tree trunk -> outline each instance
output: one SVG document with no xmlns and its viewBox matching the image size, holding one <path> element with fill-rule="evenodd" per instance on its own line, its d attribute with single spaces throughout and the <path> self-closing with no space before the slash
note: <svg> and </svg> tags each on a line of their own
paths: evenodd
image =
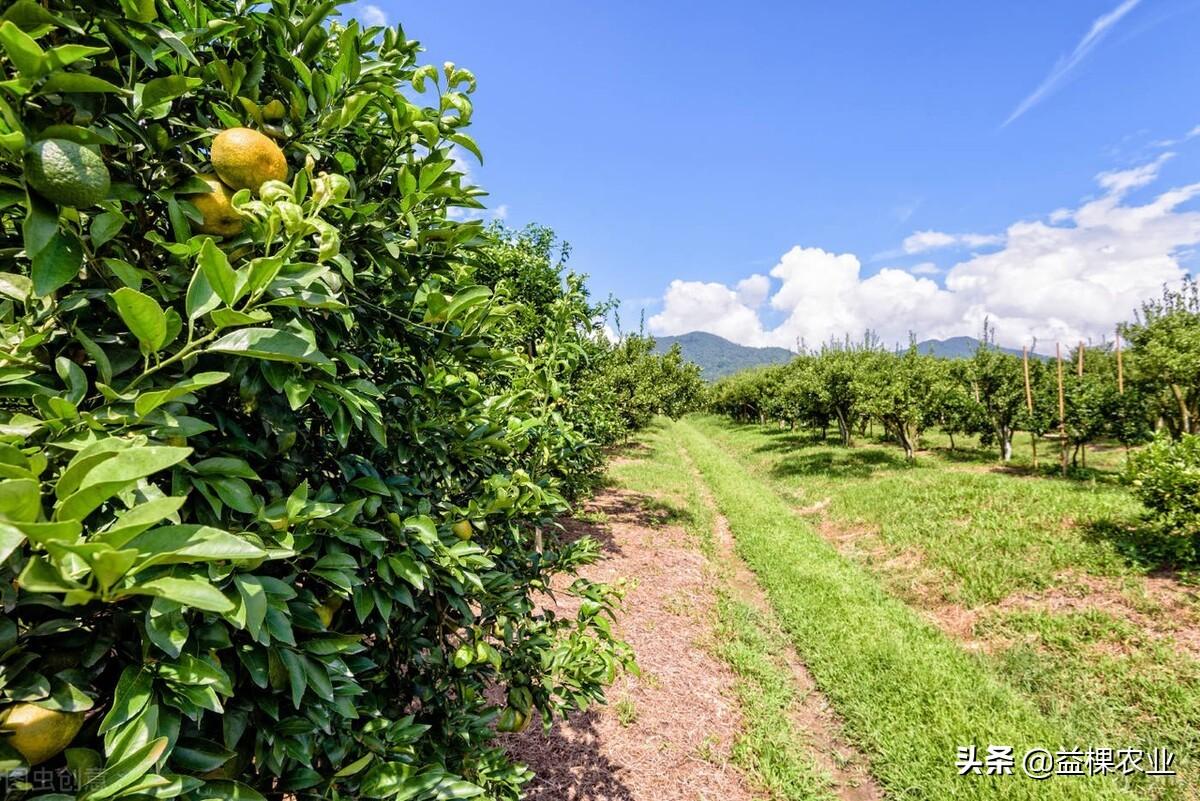
<svg viewBox="0 0 1200 801">
<path fill-rule="evenodd" d="M 852 443 L 851 437 L 852 433 L 850 425 L 841 409 L 835 409 L 842 445 L 848 448 Z"/>
<path fill-rule="evenodd" d="M 905 452 L 906 459 L 910 462 L 915 461 L 915 439 L 911 430 L 907 424 L 899 424 L 897 428 L 898 437 Z"/>
<path fill-rule="evenodd" d="M 1031 432 L 1032 465 L 1033 469 L 1036 470 L 1038 466 L 1037 447 L 1037 437 L 1036 433 Z"/>
<path fill-rule="evenodd" d="M 1011 461 L 1012 455 L 1012 431 L 1005 426 L 999 425 L 996 430 L 999 445 L 1001 452 L 1001 462 L 1007 462 Z"/>
<path fill-rule="evenodd" d="M 1182 433 L 1194 433 L 1192 429 L 1191 414 L 1180 386 L 1176 384 L 1171 384 L 1171 390 L 1179 407 L 1180 417 L 1180 428 Z"/>
<path fill-rule="evenodd" d="M 955 446 L 954 435 L 952 431 L 948 432 L 950 444 L 950 450 L 953 451 L 955 450 Z"/>
</svg>

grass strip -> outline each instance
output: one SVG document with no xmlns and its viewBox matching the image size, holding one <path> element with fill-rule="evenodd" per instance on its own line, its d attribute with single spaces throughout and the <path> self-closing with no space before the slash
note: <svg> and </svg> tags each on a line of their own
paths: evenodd
<svg viewBox="0 0 1200 801">
<path fill-rule="evenodd" d="M 1046 718 L 1029 702 L 1001 682 L 977 659 L 957 646 L 901 602 L 887 595 L 873 577 L 838 554 L 765 483 L 748 474 L 735 460 L 685 420 L 670 429 L 695 461 L 734 533 L 739 554 L 750 565 L 810 671 L 846 723 L 848 734 L 871 756 L 873 772 L 894 798 L 938 800 L 964 799 L 1060 801 L 1137 798 L 1118 778 L 1054 777 L 1040 782 L 1025 776 L 1019 767 L 1022 754 L 1035 747 L 1057 750 L 1122 745 L 1080 741 L 1063 724 Z M 959 776 L 954 764 L 958 746 L 976 745 L 982 754 L 988 745 L 1013 746 L 1019 764 L 1011 776 Z"/>
<path fill-rule="evenodd" d="M 796 689 L 783 654 L 790 648 L 777 622 L 731 595 L 727 568 L 716 560 L 713 533 L 715 514 L 701 495 L 690 466 L 683 459 L 679 448 L 660 421 L 640 438 L 649 446 L 643 457 L 614 467 L 613 475 L 623 487 L 655 499 L 653 506 L 666 513 L 667 519 L 681 524 L 695 539 L 699 549 L 707 556 L 717 579 L 714 630 L 714 653 L 728 665 L 736 677 L 733 689 L 744 723 L 733 745 L 732 762 L 776 801 L 836 801 L 829 782 L 788 715 L 796 699 Z"/>
</svg>

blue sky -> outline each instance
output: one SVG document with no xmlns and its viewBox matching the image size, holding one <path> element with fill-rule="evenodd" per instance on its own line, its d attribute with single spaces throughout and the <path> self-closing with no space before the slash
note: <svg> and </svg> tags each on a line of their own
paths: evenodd
<svg viewBox="0 0 1200 801">
<path fill-rule="evenodd" d="M 475 2 L 408 4 L 381 0 L 347 8 L 361 19 L 399 23 L 425 45 L 430 63 L 453 60 L 479 77 L 474 131 L 487 161 L 471 171 L 510 224 L 545 223 L 573 245 L 573 267 L 590 274 L 594 292 L 621 298 L 627 328 L 643 308 L 658 334 L 702 327 L 748 344 L 810 342 L 871 326 L 891 338 L 975 333 L 986 314 L 1006 342 L 1099 337 L 1164 280 L 1175 280 L 1198 263 L 1190 251 L 1200 234 L 1200 74 L 1200 4 L 1197 0 L 758 3 L 668 2 Z"/>
</svg>

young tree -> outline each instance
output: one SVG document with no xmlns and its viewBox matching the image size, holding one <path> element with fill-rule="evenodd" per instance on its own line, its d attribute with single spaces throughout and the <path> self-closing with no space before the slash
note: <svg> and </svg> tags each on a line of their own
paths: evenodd
<svg viewBox="0 0 1200 801">
<path fill-rule="evenodd" d="M 1194 279 L 1186 278 L 1179 289 L 1165 288 L 1161 298 L 1144 303 L 1134 322 L 1121 326 L 1121 334 L 1131 348 L 1127 351 L 1130 381 L 1144 397 L 1153 403 L 1157 414 L 1173 437 L 1200 431 L 1200 309 L 1200 289 Z"/>
<path fill-rule="evenodd" d="M 994 442 L 999 446 L 1001 461 L 1008 462 L 1012 456 L 1012 438 L 1025 398 L 1022 366 L 1019 358 L 998 350 L 986 334 L 970 362 L 968 377 L 971 392 L 976 398 L 982 410 L 983 425 L 980 432 L 984 441 Z"/>
<path fill-rule="evenodd" d="M 846 447 L 853 445 L 853 431 L 862 413 L 860 391 L 863 385 L 857 379 L 863 364 L 862 353 L 872 349 L 870 342 L 859 346 L 848 342 L 826 345 L 813 360 L 813 377 L 819 402 L 837 423 L 841 444 Z"/>
<path fill-rule="evenodd" d="M 854 380 L 854 392 L 860 400 L 862 412 L 880 421 L 888 432 L 896 437 L 909 461 L 914 460 L 921 432 L 931 417 L 936 403 L 935 391 L 940 379 L 940 366 L 933 356 L 919 354 L 914 340 L 902 356 L 880 351 L 860 353 L 860 366 Z"/>
</svg>

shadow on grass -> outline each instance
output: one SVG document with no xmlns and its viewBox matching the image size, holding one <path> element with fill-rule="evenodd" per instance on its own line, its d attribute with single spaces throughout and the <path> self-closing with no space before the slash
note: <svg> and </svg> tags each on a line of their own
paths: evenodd
<svg viewBox="0 0 1200 801">
<path fill-rule="evenodd" d="M 1102 518 L 1086 524 L 1083 529 L 1084 538 L 1093 542 L 1106 542 L 1132 563 L 1160 575 L 1191 583 L 1200 580 L 1200 535 L 1177 535 L 1166 532 L 1152 522 L 1135 519 Z"/>
<path fill-rule="evenodd" d="M 957 463 L 989 464 L 998 462 L 998 451 L 977 447 L 964 447 L 960 445 L 952 450 L 947 447 L 940 447 L 930 448 L 928 452 L 943 461 Z"/>
<path fill-rule="evenodd" d="M 868 478 L 882 471 L 906 469 L 910 466 L 902 455 L 872 447 L 861 449 L 831 449 L 791 455 L 783 458 L 771 468 L 772 475 L 777 478 L 805 476 L 822 476 L 832 478 Z"/>
</svg>

